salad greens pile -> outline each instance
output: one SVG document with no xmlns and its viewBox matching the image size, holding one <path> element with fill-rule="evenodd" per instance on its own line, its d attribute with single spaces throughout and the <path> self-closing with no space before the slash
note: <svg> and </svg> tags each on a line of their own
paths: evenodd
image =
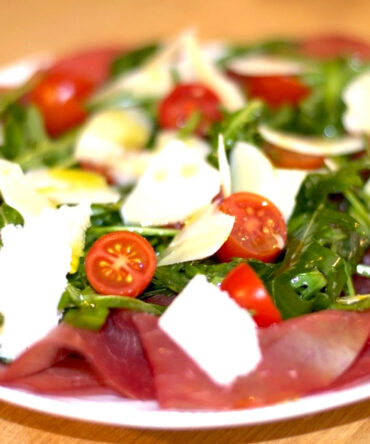
<svg viewBox="0 0 370 444">
<path fill-rule="evenodd" d="M 152 283 L 142 295 L 135 299 L 113 295 L 102 296 L 93 291 L 86 277 L 83 255 L 76 273 L 68 275 L 68 285 L 57 308 L 64 311 L 64 320 L 78 327 L 97 329 L 103 324 L 111 308 L 121 308 L 160 315 L 166 308 L 146 301 L 154 294 L 177 295 L 197 273 L 205 274 L 210 282 L 219 285 L 228 272 L 241 262 L 248 262 L 262 279 L 284 319 L 323 309 L 360 310 L 370 309 L 370 295 L 356 295 L 351 277 L 356 273 L 369 277 L 369 267 L 360 263 L 370 244 L 370 196 L 363 191 L 370 168 L 369 156 L 365 156 L 357 161 L 343 155 L 335 171 L 328 169 L 308 175 L 297 196 L 295 208 L 288 224 L 288 238 L 285 251 L 273 264 L 238 258 L 226 263 L 220 263 L 213 257 L 207 259 L 157 267 Z M 244 108 L 234 112 L 223 111 L 223 119 L 213 124 L 206 135 L 211 144 L 210 163 L 217 165 L 217 147 L 219 134 L 223 135 L 227 154 L 238 140 L 261 145 L 261 137 L 258 132 L 258 125 L 262 123 L 291 132 L 332 138 L 344 134 L 342 119 L 345 108 L 342 98 L 343 89 L 351 79 L 368 68 L 368 65 L 348 56 L 326 61 L 310 61 L 311 67 L 302 79 L 312 92 L 296 106 L 285 105 L 277 109 L 270 108 L 262 100 L 250 100 Z M 51 138 L 45 130 L 42 115 L 35 106 L 19 100 L 27 90 L 27 86 L 0 96 L 0 120 L 2 128 L 0 143 L 0 157 L 19 163 L 24 171 L 44 167 L 76 167 L 73 151 L 81 127 L 77 127 L 57 138 Z M 85 255 L 95 240 L 105 233 L 123 230 L 139 233 L 148 239 L 158 254 L 164 249 L 178 232 L 176 228 L 126 226 L 120 217 L 121 200 L 115 204 L 92 204 L 91 225 L 86 232 Z M 231 60 L 241 55 L 258 53 L 283 54 L 299 59 L 295 51 L 298 43 L 292 41 L 272 41 L 248 46 L 230 46 L 217 63 L 223 68 Z M 124 107 L 141 106 L 153 122 L 154 131 L 148 144 L 149 150 L 158 134 L 157 111 L 158 100 L 151 98 L 139 99 L 120 94 L 105 101 L 89 100 L 86 105 L 90 112 L 110 108 L 114 103 Z M 159 49 L 159 45 L 153 43 L 118 56 L 112 63 L 110 72 L 112 81 L 122 74 L 140 66 Z M 7 224 L 23 224 L 22 216 L 3 201 L 0 206 L 0 229 Z M 195 131 L 199 117 L 195 113 L 178 135 L 185 137 Z M 129 190 L 121 188 L 122 200 Z"/>
</svg>

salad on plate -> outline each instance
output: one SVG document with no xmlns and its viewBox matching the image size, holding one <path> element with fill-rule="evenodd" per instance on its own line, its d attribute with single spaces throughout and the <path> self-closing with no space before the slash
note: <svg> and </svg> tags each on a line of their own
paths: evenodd
<svg viewBox="0 0 370 444">
<path fill-rule="evenodd" d="M 188 31 L 171 41 L 159 42 L 128 50 L 120 47 L 92 50 L 58 59 L 42 54 L 3 69 L 0 74 L 0 386 L 49 395 L 114 395 L 136 400 L 155 400 L 161 409 L 200 410 L 233 410 L 271 405 L 317 393 L 334 391 L 370 382 L 370 201 L 369 160 L 370 45 L 348 38 L 332 36 L 300 40 L 275 40 L 246 44 L 223 42 L 200 44 L 194 31 Z"/>
</svg>

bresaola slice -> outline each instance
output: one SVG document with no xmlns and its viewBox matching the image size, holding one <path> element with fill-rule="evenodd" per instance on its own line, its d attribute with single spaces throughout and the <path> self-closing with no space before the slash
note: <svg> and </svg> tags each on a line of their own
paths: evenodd
<svg viewBox="0 0 370 444">
<path fill-rule="evenodd" d="M 70 388 L 63 375 L 69 372 L 74 379 L 74 389 L 87 389 L 102 386 L 107 386 L 126 397 L 138 399 L 153 399 L 154 391 L 152 373 L 145 355 L 136 329 L 132 320 L 133 312 L 117 311 L 110 316 L 102 329 L 98 332 L 74 328 L 66 324 L 62 323 L 44 339 L 37 343 L 24 353 L 8 367 L 0 369 L 0 384 L 26 386 L 35 391 L 41 391 L 45 393 L 55 393 Z M 82 368 L 80 363 L 73 373 L 71 367 L 62 362 L 68 352 L 75 352 L 86 358 L 87 362 L 93 367 L 95 375 L 93 378 L 87 371 L 86 367 Z M 41 379 L 45 375 L 49 382 L 41 387 L 38 375 Z M 58 363 L 57 367 L 49 368 Z M 63 385 L 59 389 L 58 384 Z"/>
<path fill-rule="evenodd" d="M 324 311 L 289 320 L 259 331 L 259 336 L 263 359 L 257 369 L 246 376 L 238 378 L 230 388 L 217 385 L 164 333 L 158 328 L 157 319 L 149 315 L 136 315 L 134 321 L 140 332 L 143 343 L 153 369 L 158 400 L 162 408 L 199 409 L 228 409 L 260 406 L 296 398 L 309 393 L 327 388 L 351 366 L 359 355 L 370 334 L 370 312 L 358 313 L 335 311 Z"/>
</svg>

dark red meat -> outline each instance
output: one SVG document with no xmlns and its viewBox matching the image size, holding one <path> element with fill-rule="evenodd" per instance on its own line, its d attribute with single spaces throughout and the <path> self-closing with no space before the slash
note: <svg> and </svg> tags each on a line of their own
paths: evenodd
<svg viewBox="0 0 370 444">
<path fill-rule="evenodd" d="M 56 328 L 44 339 L 30 348 L 8 367 L 0 373 L 0 383 L 21 386 L 26 386 L 36 391 L 41 391 L 45 393 L 56 393 L 68 389 L 84 390 L 104 387 L 108 387 L 129 398 L 150 399 L 154 397 L 152 373 L 142 348 L 139 336 L 132 320 L 132 312 L 116 311 L 110 316 L 102 329 L 97 332 L 75 328 L 63 323 Z M 71 360 L 64 360 L 70 352 L 77 353 L 85 358 L 94 370 L 93 374 L 88 367 L 80 361 L 75 361 L 79 366 L 71 366 Z M 68 374 L 72 377 L 73 381 L 67 382 Z"/>
<path fill-rule="evenodd" d="M 244 377 L 240 377 L 231 387 L 227 388 L 217 385 L 163 332 L 158 328 L 157 319 L 148 315 L 138 315 L 133 319 L 140 332 L 143 343 L 153 368 L 158 399 L 161 407 L 168 408 L 224 409 L 260 406 L 296 398 L 308 393 L 327 388 L 352 365 L 359 355 L 370 333 L 370 313 L 354 313 L 335 311 L 323 311 L 283 322 L 260 331 L 260 342 L 263 355 L 263 360 L 255 371 Z"/>
</svg>

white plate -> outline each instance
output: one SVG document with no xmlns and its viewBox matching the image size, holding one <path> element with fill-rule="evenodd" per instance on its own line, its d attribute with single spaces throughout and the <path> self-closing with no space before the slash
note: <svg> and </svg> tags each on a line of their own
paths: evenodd
<svg viewBox="0 0 370 444">
<path fill-rule="evenodd" d="M 261 408 L 217 412 L 205 411 L 201 412 L 187 411 L 163 410 L 159 408 L 156 402 L 146 402 L 126 400 L 115 396 L 63 397 L 43 396 L 19 390 L 0 387 L 0 399 L 14 404 L 41 412 L 53 414 L 69 418 L 120 426 L 156 429 L 189 429 L 218 428 L 232 426 L 245 426 L 283 420 L 323 411 L 370 398 L 370 382 L 342 390 L 307 396 L 298 400 Z"/>
</svg>

